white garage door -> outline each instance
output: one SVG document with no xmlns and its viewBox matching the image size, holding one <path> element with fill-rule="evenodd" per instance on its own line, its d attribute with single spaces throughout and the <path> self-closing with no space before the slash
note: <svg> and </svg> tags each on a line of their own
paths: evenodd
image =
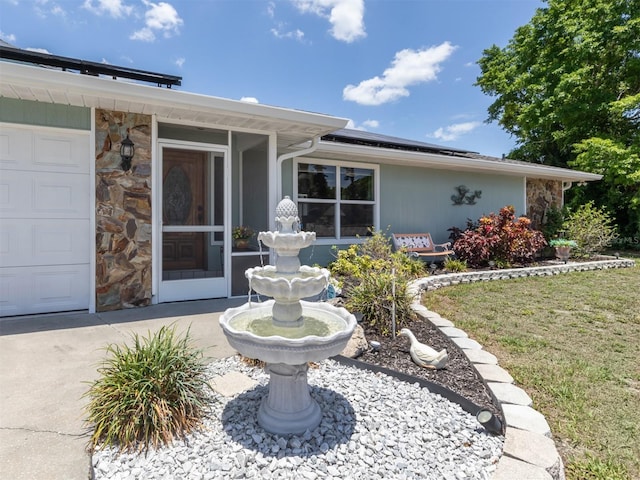
<svg viewBox="0 0 640 480">
<path fill-rule="evenodd" d="M 0 124 L 0 316 L 6 316 L 85 309 L 89 306 L 90 284 L 89 280 L 90 232 L 89 132 L 81 132 L 62 129 L 21 127 L 9 124 Z"/>
</svg>

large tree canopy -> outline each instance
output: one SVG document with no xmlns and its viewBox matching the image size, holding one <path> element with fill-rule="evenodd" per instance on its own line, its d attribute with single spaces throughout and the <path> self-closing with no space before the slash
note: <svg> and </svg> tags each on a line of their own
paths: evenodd
<svg viewBox="0 0 640 480">
<path fill-rule="evenodd" d="M 481 73 L 477 81 L 483 92 L 496 98 L 489 108 L 489 121 L 495 121 L 517 138 L 517 146 L 510 156 L 528 161 L 560 166 L 570 166 L 604 175 L 603 181 L 576 192 L 581 200 L 594 199 L 598 205 L 607 206 L 615 215 L 623 235 L 635 235 L 640 232 L 640 0 L 548 0 L 547 7 L 539 9 L 528 24 L 519 28 L 506 47 L 493 46 L 486 50 L 479 62 Z"/>
</svg>

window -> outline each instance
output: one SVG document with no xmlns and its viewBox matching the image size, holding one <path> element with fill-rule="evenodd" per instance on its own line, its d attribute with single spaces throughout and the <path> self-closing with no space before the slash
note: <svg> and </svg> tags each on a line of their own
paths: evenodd
<svg viewBox="0 0 640 480">
<path fill-rule="evenodd" d="M 324 161 L 320 163 L 310 163 L 296 162 L 294 167 L 297 175 L 296 194 L 300 219 L 304 230 L 315 231 L 318 238 L 347 238 L 367 235 L 368 229 L 377 227 L 377 181 L 378 173 L 377 166 L 360 164 L 352 164 Z"/>
</svg>

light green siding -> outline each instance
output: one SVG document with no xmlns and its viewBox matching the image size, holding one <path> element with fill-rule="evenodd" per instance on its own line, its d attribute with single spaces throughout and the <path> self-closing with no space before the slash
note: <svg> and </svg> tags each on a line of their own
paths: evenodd
<svg viewBox="0 0 640 480">
<path fill-rule="evenodd" d="M 91 126 L 91 110 L 90 108 L 14 99 L 4 97 L 0 97 L 0 121 L 10 123 L 75 129 L 84 130 L 90 130 Z"/>
<path fill-rule="evenodd" d="M 430 232 L 434 241 L 440 243 L 448 241 L 448 229 L 454 227 L 465 228 L 467 219 L 477 220 L 482 215 L 497 212 L 505 205 L 514 205 L 517 215 L 525 214 L 525 189 L 524 178 L 492 174 L 467 173 L 425 168 L 404 167 L 381 165 L 380 208 L 380 228 L 384 231 L 389 226 L 389 233 L 411 233 Z M 456 186 L 464 185 L 472 191 L 478 190 L 482 192 L 481 198 L 477 199 L 475 205 L 454 205 L 451 197 L 457 195 Z"/>
<path fill-rule="evenodd" d="M 162 139 L 169 139 L 205 143 L 221 145 L 228 145 L 228 132 L 223 130 L 199 130 L 195 128 L 179 125 L 175 125 L 163 123 L 158 123 L 158 137 Z"/>
</svg>

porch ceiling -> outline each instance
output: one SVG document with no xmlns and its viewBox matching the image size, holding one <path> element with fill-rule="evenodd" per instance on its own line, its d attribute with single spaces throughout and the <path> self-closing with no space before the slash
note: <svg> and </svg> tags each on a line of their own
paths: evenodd
<svg viewBox="0 0 640 480">
<path fill-rule="evenodd" d="M 244 102 L 104 78 L 84 75 L 36 66 L 19 64 L 2 61 L 0 65 L 0 95 L 9 98 L 96 108 L 155 115 L 162 121 L 171 121 L 224 129 L 270 133 L 277 133 L 279 150 L 305 142 L 318 135 L 323 135 L 344 127 L 348 120 L 327 115 Z"/>
</svg>

